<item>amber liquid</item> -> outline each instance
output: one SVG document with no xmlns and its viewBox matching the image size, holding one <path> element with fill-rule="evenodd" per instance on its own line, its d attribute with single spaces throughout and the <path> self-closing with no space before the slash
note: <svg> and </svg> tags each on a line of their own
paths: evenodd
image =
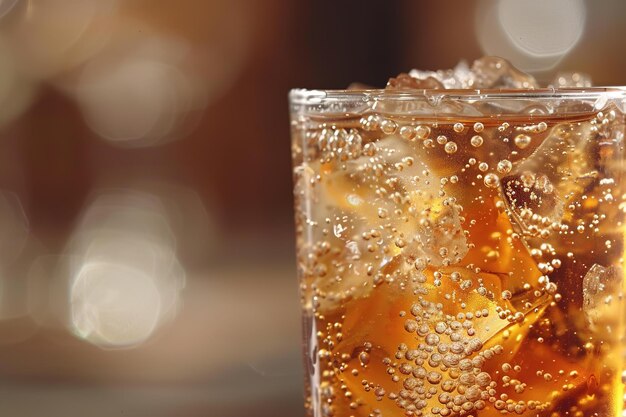
<svg viewBox="0 0 626 417">
<path fill-rule="evenodd" d="M 308 396 L 306 404 L 310 416 L 494 416 L 505 414 L 548 416 L 619 416 L 624 408 L 622 375 L 624 347 L 623 272 L 625 191 L 622 182 L 624 116 L 616 109 L 609 108 L 565 118 L 518 117 L 505 119 L 420 120 L 370 114 L 355 118 L 311 119 L 293 124 L 298 261 L 304 317 Z"/>
</svg>

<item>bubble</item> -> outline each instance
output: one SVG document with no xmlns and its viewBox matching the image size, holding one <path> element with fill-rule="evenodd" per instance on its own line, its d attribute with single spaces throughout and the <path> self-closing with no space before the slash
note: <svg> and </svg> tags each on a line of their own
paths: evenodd
<svg viewBox="0 0 626 417">
<path fill-rule="evenodd" d="M 419 139 L 424 139 L 428 137 L 430 133 L 430 129 L 428 126 L 418 125 L 415 129 L 415 136 Z"/>
<path fill-rule="evenodd" d="M 475 147 L 479 147 L 483 144 L 483 140 L 482 136 L 478 135 L 476 135 L 472 137 L 470 141 L 471 145 Z"/>
<path fill-rule="evenodd" d="M 442 361 L 445 366 L 449 368 L 456 366 L 459 362 L 460 360 L 458 355 L 451 353 L 445 354 Z"/>
<path fill-rule="evenodd" d="M 411 306 L 411 314 L 416 317 L 419 316 L 422 310 L 420 305 L 416 303 Z"/>
<path fill-rule="evenodd" d="M 462 359 L 459 363 L 459 369 L 462 371 L 470 371 L 473 367 L 472 361 L 469 359 Z"/>
<path fill-rule="evenodd" d="M 372 131 L 377 130 L 380 124 L 379 117 L 376 115 L 369 115 L 366 119 L 361 119 L 361 123 L 364 129 L 368 131 Z"/>
<path fill-rule="evenodd" d="M 531 141 L 531 137 L 527 135 L 523 134 L 519 134 L 514 138 L 514 142 L 517 147 L 521 149 L 524 149 L 530 145 Z"/>
<path fill-rule="evenodd" d="M 404 138 L 405 139 L 411 140 L 415 138 L 416 134 L 415 129 L 411 126 L 404 126 L 402 127 L 401 127 L 399 132 L 400 136 Z"/>
<path fill-rule="evenodd" d="M 426 378 L 427 372 L 425 368 L 420 366 L 419 366 L 415 368 L 412 373 L 415 378 L 422 379 Z M 414 352 L 416 352 L 415 354 L 416 358 L 418 356 L 417 351 Z"/>
<path fill-rule="evenodd" d="M 429 361 L 429 365 L 432 367 L 438 367 L 440 364 L 442 360 L 442 355 L 439 353 L 433 353 L 430 358 Z"/>
<path fill-rule="evenodd" d="M 455 389 L 456 385 L 456 382 L 452 380 L 448 379 L 444 381 L 443 382 L 441 386 L 442 390 L 446 392 L 451 392 Z"/>
<path fill-rule="evenodd" d="M 484 364 L 484 358 L 483 358 L 480 356 L 476 356 L 471 360 L 473 367 L 480 369 Z"/>
<path fill-rule="evenodd" d="M 427 261 L 423 258 L 418 258 L 417 260 L 416 258 L 414 265 L 415 269 L 419 271 L 423 271 L 427 266 Z"/>
<path fill-rule="evenodd" d="M 484 183 L 487 187 L 494 188 L 498 187 L 499 183 L 499 178 L 496 174 L 492 173 L 490 173 L 484 176 Z"/>
<path fill-rule="evenodd" d="M 445 152 L 449 154 L 453 154 L 456 153 L 458 148 L 455 142 L 449 142 L 445 144 L 444 148 Z"/>
<path fill-rule="evenodd" d="M 432 371 L 428 373 L 426 379 L 427 377 L 428 382 L 432 384 L 437 384 L 441 381 L 442 377 L 443 376 L 439 373 L 434 371 Z"/>
<path fill-rule="evenodd" d="M 418 385 L 418 380 L 415 378 L 407 378 L 403 383 L 403 387 L 408 390 L 412 390 L 416 388 Z"/>
<path fill-rule="evenodd" d="M 478 167 L 480 171 L 484 172 L 488 170 L 489 168 L 488 164 L 484 162 L 481 162 Z"/>
<path fill-rule="evenodd" d="M 447 327 L 446 323 L 442 322 L 438 322 L 435 326 L 435 331 L 440 334 L 444 333 L 446 331 Z"/>
<path fill-rule="evenodd" d="M 474 404 L 472 402 L 466 401 L 468 402 L 464 402 L 461 407 L 464 411 L 469 411 L 473 409 L 474 408 Z"/>
<path fill-rule="evenodd" d="M 439 135 L 437 138 L 437 143 L 441 144 L 439 145 L 444 145 L 446 144 L 448 140 L 446 136 L 444 135 Z"/>
<path fill-rule="evenodd" d="M 479 339 L 475 338 L 471 339 L 470 338 L 468 345 L 468 346 L 470 350 L 475 352 L 480 350 L 483 346 L 483 342 Z"/>
<path fill-rule="evenodd" d="M 370 363 L 370 355 L 366 352 L 361 352 L 359 355 L 359 361 L 363 367 Z"/>
<path fill-rule="evenodd" d="M 433 346 L 437 345 L 439 343 L 440 339 L 438 335 L 433 333 L 431 333 L 426 336 L 425 340 L 428 345 Z"/>
<path fill-rule="evenodd" d="M 403 363 L 399 368 L 400 373 L 401 373 L 405 375 L 409 375 L 412 373 L 413 369 L 413 367 L 408 363 Z"/>
<path fill-rule="evenodd" d="M 420 325 L 417 330 L 417 334 L 421 336 L 425 336 L 429 331 L 430 330 L 428 325 L 424 323 L 425 324 Z"/>
<path fill-rule="evenodd" d="M 462 343 L 458 342 L 454 342 L 450 344 L 450 349 L 452 353 L 459 354 L 463 352 L 464 352 L 464 347 Z M 458 356 L 457 359 L 458 361 Z"/>
<path fill-rule="evenodd" d="M 479 133 L 483 131 L 484 130 L 484 126 L 483 123 L 479 122 L 476 122 L 473 127 L 475 132 Z"/>
<path fill-rule="evenodd" d="M 381 130 L 386 134 L 394 134 L 397 128 L 397 124 L 392 120 L 391 120 L 386 119 L 381 122 Z"/>
<path fill-rule="evenodd" d="M 455 123 L 453 127 L 453 130 L 458 133 L 462 132 L 464 128 L 464 127 L 462 123 Z"/>
<path fill-rule="evenodd" d="M 410 319 L 406 321 L 404 327 L 407 332 L 412 333 L 416 332 L 418 329 L 418 323 L 414 320 L 410 320 Z"/>
<path fill-rule="evenodd" d="M 497 165 L 497 171 L 502 174 L 505 174 L 510 172 L 512 168 L 512 163 L 508 160 L 504 159 L 504 160 L 499 161 Z"/>
<path fill-rule="evenodd" d="M 475 381 L 480 387 L 484 387 L 488 386 L 491 381 L 491 379 L 490 375 L 486 372 L 480 372 L 476 377 Z"/>
</svg>

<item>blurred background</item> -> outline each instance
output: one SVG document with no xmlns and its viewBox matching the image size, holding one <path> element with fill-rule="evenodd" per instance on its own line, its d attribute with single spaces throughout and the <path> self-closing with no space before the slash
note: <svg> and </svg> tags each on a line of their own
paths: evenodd
<svg viewBox="0 0 626 417">
<path fill-rule="evenodd" d="M 625 1 L 539 0 L 423 1 L 315 0 L 0 0 L 0 416 L 216 416 L 303 416 L 299 311 L 294 249 L 287 93 L 290 88 L 343 88 L 355 81 L 382 88 L 389 76 L 412 69 L 451 68 L 461 59 L 472 60 L 486 54 L 500 55 L 543 80 L 551 80 L 558 71 L 588 72 L 597 85 L 626 85 Z"/>
</svg>

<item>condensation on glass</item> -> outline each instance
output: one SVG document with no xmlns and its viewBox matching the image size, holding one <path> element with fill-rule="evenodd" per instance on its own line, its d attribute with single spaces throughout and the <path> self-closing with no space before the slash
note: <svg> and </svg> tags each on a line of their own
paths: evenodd
<svg viewBox="0 0 626 417">
<path fill-rule="evenodd" d="M 299 276 L 301 285 L 308 414 L 315 417 L 476 416 L 518 415 L 555 417 L 620 416 L 624 410 L 622 373 L 624 366 L 624 217 L 626 198 L 623 179 L 626 90 L 615 88 L 515 90 L 316 91 L 292 90 L 290 100 Z"/>
</svg>

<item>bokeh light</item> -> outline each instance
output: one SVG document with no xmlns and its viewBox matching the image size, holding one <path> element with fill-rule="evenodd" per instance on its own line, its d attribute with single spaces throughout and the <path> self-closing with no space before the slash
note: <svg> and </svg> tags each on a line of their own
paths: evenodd
<svg viewBox="0 0 626 417">
<path fill-rule="evenodd" d="M 95 344 L 106 347 L 133 346 L 142 342 L 150 336 L 157 325 L 161 310 L 159 291 L 154 280 L 142 270 L 110 262 L 85 262 L 75 277 L 71 291 L 72 321 L 78 335 Z"/>
<path fill-rule="evenodd" d="M 5 19 L 12 18 L 11 24 L 2 25 L 2 33 L 10 40 L 21 71 L 33 79 L 44 79 L 64 72 L 82 63 L 98 51 L 110 36 L 110 23 L 117 9 L 117 0 L 74 0 L 44 1 L 22 0 L 8 11 Z"/>
<path fill-rule="evenodd" d="M 157 197 L 145 193 L 124 190 L 103 192 L 95 198 L 86 211 L 74 235 L 69 251 L 74 256 L 70 270 L 71 279 L 69 285 L 70 327 L 76 335 L 96 345 L 106 348 L 128 348 L 142 343 L 150 337 L 159 325 L 175 316 L 180 304 L 180 293 L 185 284 L 185 274 L 176 254 L 176 243 L 168 223 L 167 215 L 161 202 Z"/>
<path fill-rule="evenodd" d="M 526 71 L 542 71 L 551 69 L 559 63 L 577 44 L 584 32 L 586 17 L 586 7 L 583 0 L 553 0 L 549 1 L 535 0 L 518 1 L 514 0 L 483 0 L 478 3 L 475 20 L 475 26 L 478 39 L 485 54 L 506 57 L 517 67 Z"/>
<path fill-rule="evenodd" d="M 114 144 L 134 147 L 161 144 L 184 136 L 193 126 L 193 116 L 204 108 L 206 101 L 206 87 L 183 61 L 190 47 L 182 41 L 167 38 L 159 39 L 145 37 L 121 44 L 113 44 L 85 66 L 77 80 L 73 90 L 87 123 L 95 133 Z"/>
</svg>

